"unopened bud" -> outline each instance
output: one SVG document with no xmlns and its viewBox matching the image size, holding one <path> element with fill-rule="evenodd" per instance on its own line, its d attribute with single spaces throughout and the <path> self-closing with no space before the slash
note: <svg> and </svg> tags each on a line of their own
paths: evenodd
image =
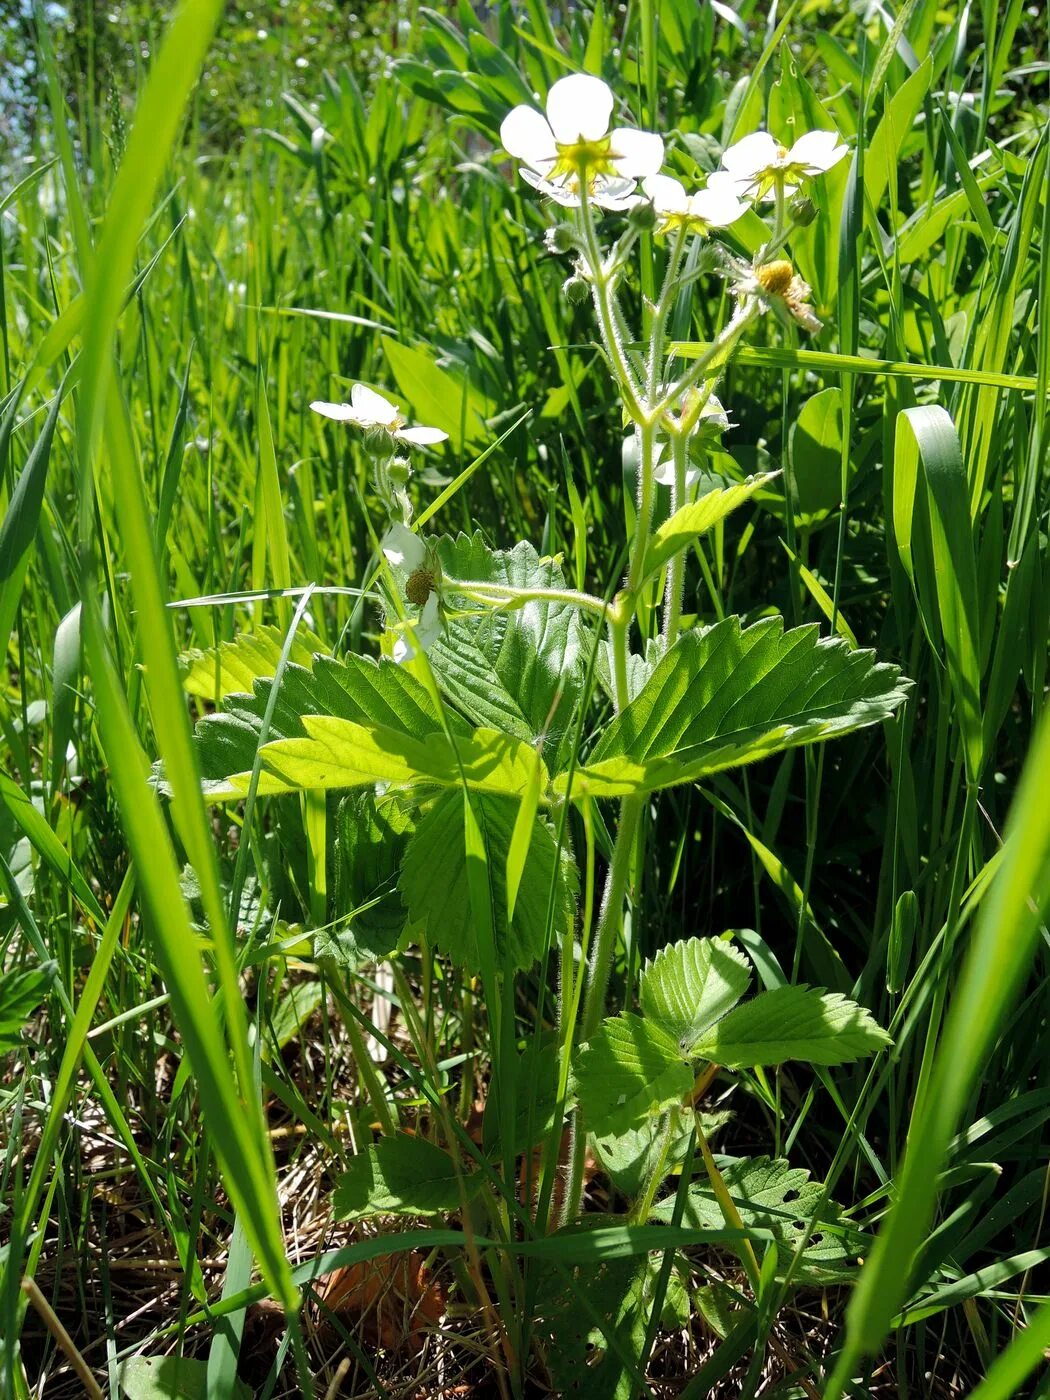
<svg viewBox="0 0 1050 1400">
<path fill-rule="evenodd" d="M 558 254 L 566 254 L 574 251 L 577 245 L 577 239 L 573 230 L 565 224 L 559 224 L 547 230 L 544 240 L 549 251 Z"/>
<path fill-rule="evenodd" d="M 657 221 L 657 215 L 653 202 L 641 198 L 629 211 L 628 220 L 631 226 L 642 231 L 648 231 L 654 228 Z"/>
<path fill-rule="evenodd" d="M 789 211 L 792 219 L 798 227 L 807 227 L 813 222 L 817 214 L 816 206 L 811 198 L 800 193 L 790 202 Z"/>
<path fill-rule="evenodd" d="M 388 458 L 392 455 L 393 445 L 391 434 L 386 428 L 378 426 L 372 426 L 365 431 L 363 441 L 365 451 L 369 456 L 381 460 Z"/>
<path fill-rule="evenodd" d="M 571 306 L 578 306 L 587 301 L 590 295 L 590 289 L 586 281 L 578 275 L 572 275 L 563 285 L 563 293 Z"/>
<path fill-rule="evenodd" d="M 409 462 L 402 458 L 395 458 L 388 463 L 387 471 L 391 485 L 395 488 L 400 488 L 406 486 L 412 471 Z"/>
</svg>

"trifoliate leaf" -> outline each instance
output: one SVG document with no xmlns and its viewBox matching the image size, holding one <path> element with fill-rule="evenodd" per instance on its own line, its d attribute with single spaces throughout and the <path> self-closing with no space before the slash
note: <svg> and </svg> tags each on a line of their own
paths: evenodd
<svg viewBox="0 0 1050 1400">
<path fill-rule="evenodd" d="M 687 632 L 662 659 L 638 696 L 610 724 L 583 767 L 575 769 L 572 792 L 603 796 L 625 796 L 688 782 L 795 747 L 819 742 L 888 718 L 905 697 L 911 683 L 901 679 L 897 666 L 874 663 L 872 651 L 852 650 L 840 639 L 820 639 L 815 625 L 784 631 L 782 618 L 768 618 L 742 630 L 738 617 L 730 617 L 703 631 Z M 567 774 L 555 780 L 556 790 L 565 790 Z"/>
<path fill-rule="evenodd" d="M 0 1054 L 15 1048 L 20 1044 L 24 1025 L 45 998 L 55 975 L 57 964 L 49 962 L 37 967 L 0 973 Z"/>
<path fill-rule="evenodd" d="M 655 1117 L 646 1120 L 640 1127 L 627 1132 L 594 1136 L 594 1146 L 602 1168 L 619 1191 L 631 1198 L 637 1195 L 656 1167 L 663 1150 L 664 1135 L 661 1120 Z M 666 1154 L 666 1167 L 668 1171 L 681 1165 L 685 1161 L 692 1130 L 692 1118 L 683 1114 Z M 702 1129 L 709 1143 L 733 1116 L 728 1110 L 700 1114 Z"/>
<path fill-rule="evenodd" d="M 574 914 L 576 868 L 565 850 L 558 857 L 556 836 L 541 817 L 535 823 L 510 927 L 507 920 L 506 875 L 507 857 L 519 804 L 512 799 L 478 794 L 471 800 L 486 844 L 496 943 L 497 965 L 504 969 L 529 967 L 543 954 L 549 892 L 556 885 L 553 938 L 557 940 L 570 928 Z M 466 859 L 464 805 L 461 791 L 453 790 L 439 798 L 421 818 L 406 851 L 399 883 L 412 922 L 425 926 L 427 942 L 449 956 L 456 965 L 472 972 L 481 972 L 477 924 L 471 905 Z"/>
<path fill-rule="evenodd" d="M 650 1116 L 681 1100 L 693 1084 L 693 1076 L 675 1041 L 657 1026 L 630 1012 L 606 1020 L 576 1057 L 575 1080 L 577 1095 L 589 1129 L 597 1135 L 618 1134 L 636 1129 Z"/>
<path fill-rule="evenodd" d="M 357 1219 L 379 1214 L 430 1215 L 454 1211 L 479 1188 L 482 1179 L 458 1167 L 447 1152 L 427 1140 L 405 1134 L 381 1139 L 354 1158 L 336 1185 L 334 1200 L 335 1215 L 339 1219 Z"/>
<path fill-rule="evenodd" d="M 751 966 L 746 956 L 731 943 L 715 938 L 694 938 L 674 943 L 661 950 L 642 972 L 640 1002 L 646 1016 L 679 1042 L 687 1053 L 698 1036 L 737 1002 L 747 989 L 751 978 Z"/>
<path fill-rule="evenodd" d="M 692 1054 L 730 1068 L 776 1065 L 791 1060 L 828 1066 L 845 1063 L 870 1054 L 890 1044 L 890 1037 L 879 1027 L 867 1010 L 837 993 L 827 993 L 801 985 L 789 985 L 764 992 L 728 1013 L 694 1042 Z"/>
<path fill-rule="evenodd" d="M 379 960 L 393 951 L 409 917 L 396 883 L 406 844 L 415 826 L 412 812 L 394 795 L 378 801 L 370 789 L 361 789 L 341 799 L 335 817 L 334 884 L 329 925 L 314 934 L 314 956 L 333 959 L 346 969 L 355 970 L 361 963 Z"/>
<path fill-rule="evenodd" d="M 212 648 L 186 652 L 180 658 L 184 686 L 188 693 L 218 705 L 229 695 L 241 693 L 251 694 L 256 680 L 271 679 L 276 672 L 286 639 L 284 632 L 277 627 L 263 626 L 252 632 L 243 633 Z M 289 654 L 289 662 L 305 669 L 312 668 L 314 652 L 324 651 L 318 637 L 301 629 L 295 634 Z"/>
</svg>

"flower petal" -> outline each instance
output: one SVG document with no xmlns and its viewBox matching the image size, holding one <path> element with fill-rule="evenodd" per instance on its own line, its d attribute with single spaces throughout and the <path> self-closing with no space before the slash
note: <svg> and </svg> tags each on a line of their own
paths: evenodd
<svg viewBox="0 0 1050 1400">
<path fill-rule="evenodd" d="M 322 416 L 337 422 L 358 422 L 356 410 L 349 404 L 334 403 L 323 401 L 313 401 L 310 405 L 312 410 Z"/>
<path fill-rule="evenodd" d="M 751 179 L 759 172 L 778 163 L 778 146 L 772 135 L 764 131 L 759 131 L 751 134 L 728 148 L 722 154 L 722 165 L 735 176 L 741 179 Z"/>
<path fill-rule="evenodd" d="M 426 651 L 441 637 L 443 626 L 438 607 L 438 596 L 436 592 L 431 592 L 421 611 L 419 620 L 414 629 L 415 638 L 419 645 Z"/>
<path fill-rule="evenodd" d="M 437 428 L 422 426 L 416 426 L 400 429 L 394 434 L 397 438 L 414 445 L 423 446 L 435 445 L 448 439 L 449 434 Z"/>
<path fill-rule="evenodd" d="M 709 175 L 706 182 L 705 189 L 720 194 L 728 193 L 742 199 L 746 196 L 747 191 L 751 184 L 750 178 L 742 179 L 727 170 L 716 170 Z"/>
<path fill-rule="evenodd" d="M 426 558 L 426 548 L 421 538 L 402 523 L 395 522 L 386 530 L 381 543 L 381 549 L 388 562 L 394 567 L 411 573 L 424 565 Z"/>
<path fill-rule="evenodd" d="M 657 174 L 664 160 L 664 144 L 660 135 L 628 127 L 618 127 L 611 132 L 611 163 L 619 175 L 631 178 L 640 178 Z"/>
<path fill-rule="evenodd" d="M 661 174 L 655 174 L 644 178 L 643 185 L 644 193 L 652 202 L 658 214 L 682 214 L 686 212 L 688 200 L 684 186 L 677 179 Z"/>
<path fill-rule="evenodd" d="M 568 145 L 583 141 L 598 141 L 606 135 L 614 103 L 612 91 L 601 79 L 585 74 L 574 74 L 558 80 L 549 91 L 546 107 L 547 118 L 555 139 L 559 144 Z"/>
<path fill-rule="evenodd" d="M 636 191 L 635 180 L 616 178 L 599 177 L 595 181 L 591 190 L 590 199 L 593 204 L 610 211 L 621 211 L 630 209 L 644 201 Z M 578 205 L 579 199 L 573 195 L 573 203 Z"/>
<path fill-rule="evenodd" d="M 734 222 L 745 214 L 749 206 L 739 199 L 734 189 L 728 190 L 721 186 L 709 187 L 693 195 L 688 201 L 688 212 L 711 227 L 724 227 Z"/>
<path fill-rule="evenodd" d="M 541 171 L 547 170 L 557 156 L 554 137 L 549 124 L 540 112 L 530 106 L 518 105 L 504 119 L 500 129 L 500 139 L 508 153 L 532 168 Z"/>
<path fill-rule="evenodd" d="M 580 207 L 580 200 L 578 195 L 572 187 L 560 181 L 556 182 L 548 180 L 541 175 L 523 166 L 520 171 L 521 178 L 542 194 L 558 203 L 564 207 L 576 208 Z"/>
<path fill-rule="evenodd" d="M 363 384 L 355 384 L 351 391 L 351 403 L 358 422 L 364 424 L 388 426 L 398 420 L 399 412 L 396 406 L 381 395 Z"/>
<path fill-rule="evenodd" d="M 848 148 L 840 139 L 836 132 L 823 130 L 806 133 L 795 142 L 788 153 L 787 159 L 790 164 L 803 166 L 808 174 L 818 174 L 827 171 L 840 161 L 848 152 Z"/>
</svg>

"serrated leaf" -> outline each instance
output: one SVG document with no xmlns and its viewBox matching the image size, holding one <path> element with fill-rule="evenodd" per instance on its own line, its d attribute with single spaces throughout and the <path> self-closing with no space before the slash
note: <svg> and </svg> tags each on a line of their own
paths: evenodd
<svg viewBox="0 0 1050 1400">
<path fill-rule="evenodd" d="M 414 829 L 414 817 L 395 796 L 378 802 L 373 791 L 364 789 L 349 794 L 339 802 L 335 820 L 334 879 L 330 925 L 314 934 L 314 957 L 330 958 L 351 971 L 364 962 L 377 961 L 387 956 L 397 945 L 408 918 L 396 882 L 408 838 Z"/>
<path fill-rule="evenodd" d="M 426 740 L 384 725 L 366 725 L 328 715 L 306 715 L 301 720 L 307 737 L 279 740 L 262 746 L 262 769 L 257 790 L 259 795 L 279 795 L 294 792 L 352 788 L 384 783 L 400 786 L 429 785 L 458 788 L 464 782 L 473 790 L 519 796 L 528 789 L 537 758 L 530 745 L 491 729 L 479 729 L 452 742 L 442 733 L 432 733 Z M 246 770 L 211 788 L 212 800 L 244 797 L 252 776 Z"/>
<path fill-rule="evenodd" d="M 444 593 L 450 605 L 472 615 L 453 619 L 428 655 L 442 689 L 476 724 L 493 726 L 525 740 L 548 735 L 545 752 L 555 755 L 565 733 L 583 675 L 583 629 L 577 609 L 542 599 L 491 611 L 456 593 L 456 582 L 494 583 L 514 589 L 564 589 L 566 585 L 560 566 L 552 559 L 541 559 L 531 545 L 523 541 L 510 551 L 491 551 L 479 534 L 439 540 L 438 549 Z"/>
<path fill-rule="evenodd" d="M 820 1182 L 812 1181 L 807 1169 L 792 1167 L 786 1160 L 763 1157 L 718 1162 L 719 1171 L 746 1228 L 768 1229 L 788 1250 L 794 1250 L 803 1238 L 808 1225 L 815 1217 L 817 1225 L 805 1247 L 803 1258 L 808 1265 L 831 1269 L 863 1251 L 866 1239 L 857 1229 L 839 1224 L 837 1207 L 830 1201 L 821 1202 L 824 1188 Z M 705 1177 L 689 1184 L 682 1224 L 695 1228 L 719 1228 L 725 1221 L 709 1180 Z M 673 1195 L 655 1205 L 651 1218 L 670 1223 L 676 1202 Z M 785 1268 L 790 1256 L 780 1260 Z"/>
<path fill-rule="evenodd" d="M 351 654 L 342 659 L 314 654 L 311 670 L 292 662 L 286 667 L 270 723 L 269 738 L 275 740 L 305 735 L 303 716 L 328 715 L 359 723 L 377 723 L 419 738 L 442 731 L 441 721 L 426 689 L 405 670 L 389 660 L 376 660 Z M 197 724 L 194 738 L 206 791 L 221 795 L 226 778 L 251 769 L 272 687 L 272 677 L 256 677 L 250 694 L 231 693 L 223 699 L 223 712 L 203 717 Z M 448 717 L 456 733 L 467 733 L 465 724 L 454 715 Z"/>
<path fill-rule="evenodd" d="M 639 1001 L 644 1014 L 680 1043 L 681 1048 L 688 1052 L 697 1036 L 733 1006 L 746 991 L 751 979 L 751 966 L 745 955 L 731 943 L 719 938 L 694 938 L 679 941 L 664 948 L 643 968 Z"/>
<path fill-rule="evenodd" d="M 506 862 L 519 804 L 499 796 L 478 796 L 471 801 L 486 842 L 498 963 L 504 969 L 529 967 L 543 953 L 549 892 L 553 881 L 557 883 L 553 936 L 557 941 L 572 924 L 576 869 L 565 851 L 558 858 L 556 837 L 546 821 L 536 820 L 512 920 L 507 921 Z M 400 888 L 413 922 L 425 926 L 427 942 L 449 956 L 459 966 L 477 974 L 482 968 L 476 923 L 472 910 L 466 861 L 463 799 L 460 791 L 443 794 L 420 819 L 401 867 Z"/>
<path fill-rule="evenodd" d="M 775 479 L 780 473 L 775 471 L 753 477 L 744 482 L 712 490 L 695 501 L 680 508 L 655 531 L 646 550 L 642 574 L 644 580 L 652 577 L 672 558 L 727 517 L 760 489 Z"/>
<path fill-rule="evenodd" d="M 378 1214 L 431 1215 L 454 1211 L 479 1188 L 482 1179 L 459 1168 L 447 1152 L 425 1139 L 404 1134 L 381 1139 L 354 1158 L 337 1183 L 334 1195 L 335 1218 L 355 1220 Z"/>
<path fill-rule="evenodd" d="M 694 1078 L 675 1041 L 661 1029 L 629 1011 L 605 1020 L 595 1035 L 577 1054 L 574 1068 L 576 1092 L 590 1130 L 599 1135 L 627 1132 L 639 1127 L 648 1117 L 680 1101 L 691 1087 Z"/>
<path fill-rule="evenodd" d="M 802 985 L 788 985 L 762 993 L 731 1011 L 696 1040 L 691 1053 L 729 1068 L 776 1065 L 791 1060 L 827 1066 L 846 1063 L 886 1047 L 891 1041 L 865 1008 L 837 993 L 828 993 Z"/>
<path fill-rule="evenodd" d="M 189 651 L 180 657 L 184 686 L 188 693 L 217 705 L 232 693 L 251 693 L 256 680 L 271 679 L 276 671 L 285 642 L 285 635 L 278 627 L 264 626 L 211 648 Z M 324 651 L 320 639 L 300 629 L 293 640 L 288 661 L 306 669 L 311 669 L 314 653 Z"/>
<path fill-rule="evenodd" d="M 594 1146 L 602 1167 L 618 1190 L 628 1197 L 635 1197 L 656 1168 L 658 1159 L 663 1153 L 664 1133 L 659 1119 L 651 1118 L 633 1131 L 594 1136 Z M 668 1167 L 684 1162 L 692 1130 L 692 1118 L 683 1114 L 667 1152 Z M 709 1142 L 730 1121 L 732 1114 L 727 1109 L 700 1115 L 701 1127 Z"/>
<path fill-rule="evenodd" d="M 819 742 L 889 718 L 905 697 L 910 685 L 893 665 L 874 663 L 872 651 L 852 650 L 839 639 L 820 639 L 815 625 L 783 631 L 783 620 L 776 616 L 743 629 L 737 617 L 730 617 L 701 632 L 686 633 L 661 661 L 639 695 L 613 721 L 584 765 L 573 773 L 573 793 L 597 796 L 625 796 L 688 782 L 795 747 Z M 555 790 L 565 791 L 567 774 L 555 779 Z"/>
</svg>

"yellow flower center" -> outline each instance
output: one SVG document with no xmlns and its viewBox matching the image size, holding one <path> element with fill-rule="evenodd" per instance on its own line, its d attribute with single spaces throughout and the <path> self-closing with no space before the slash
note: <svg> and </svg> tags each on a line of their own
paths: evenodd
<svg viewBox="0 0 1050 1400">
<path fill-rule="evenodd" d="M 757 280 L 764 291 L 770 295 L 782 296 L 786 294 L 791 285 L 794 275 L 794 270 L 790 261 L 781 259 L 760 266 L 756 271 Z"/>
<path fill-rule="evenodd" d="M 612 163 L 615 156 L 611 148 L 611 137 L 607 136 L 595 141 L 580 141 L 565 144 L 556 143 L 557 158 L 548 178 L 553 180 L 570 176 L 579 179 L 582 174 L 587 177 L 589 189 L 593 184 L 595 177 L 612 175 L 616 172 Z"/>
</svg>

